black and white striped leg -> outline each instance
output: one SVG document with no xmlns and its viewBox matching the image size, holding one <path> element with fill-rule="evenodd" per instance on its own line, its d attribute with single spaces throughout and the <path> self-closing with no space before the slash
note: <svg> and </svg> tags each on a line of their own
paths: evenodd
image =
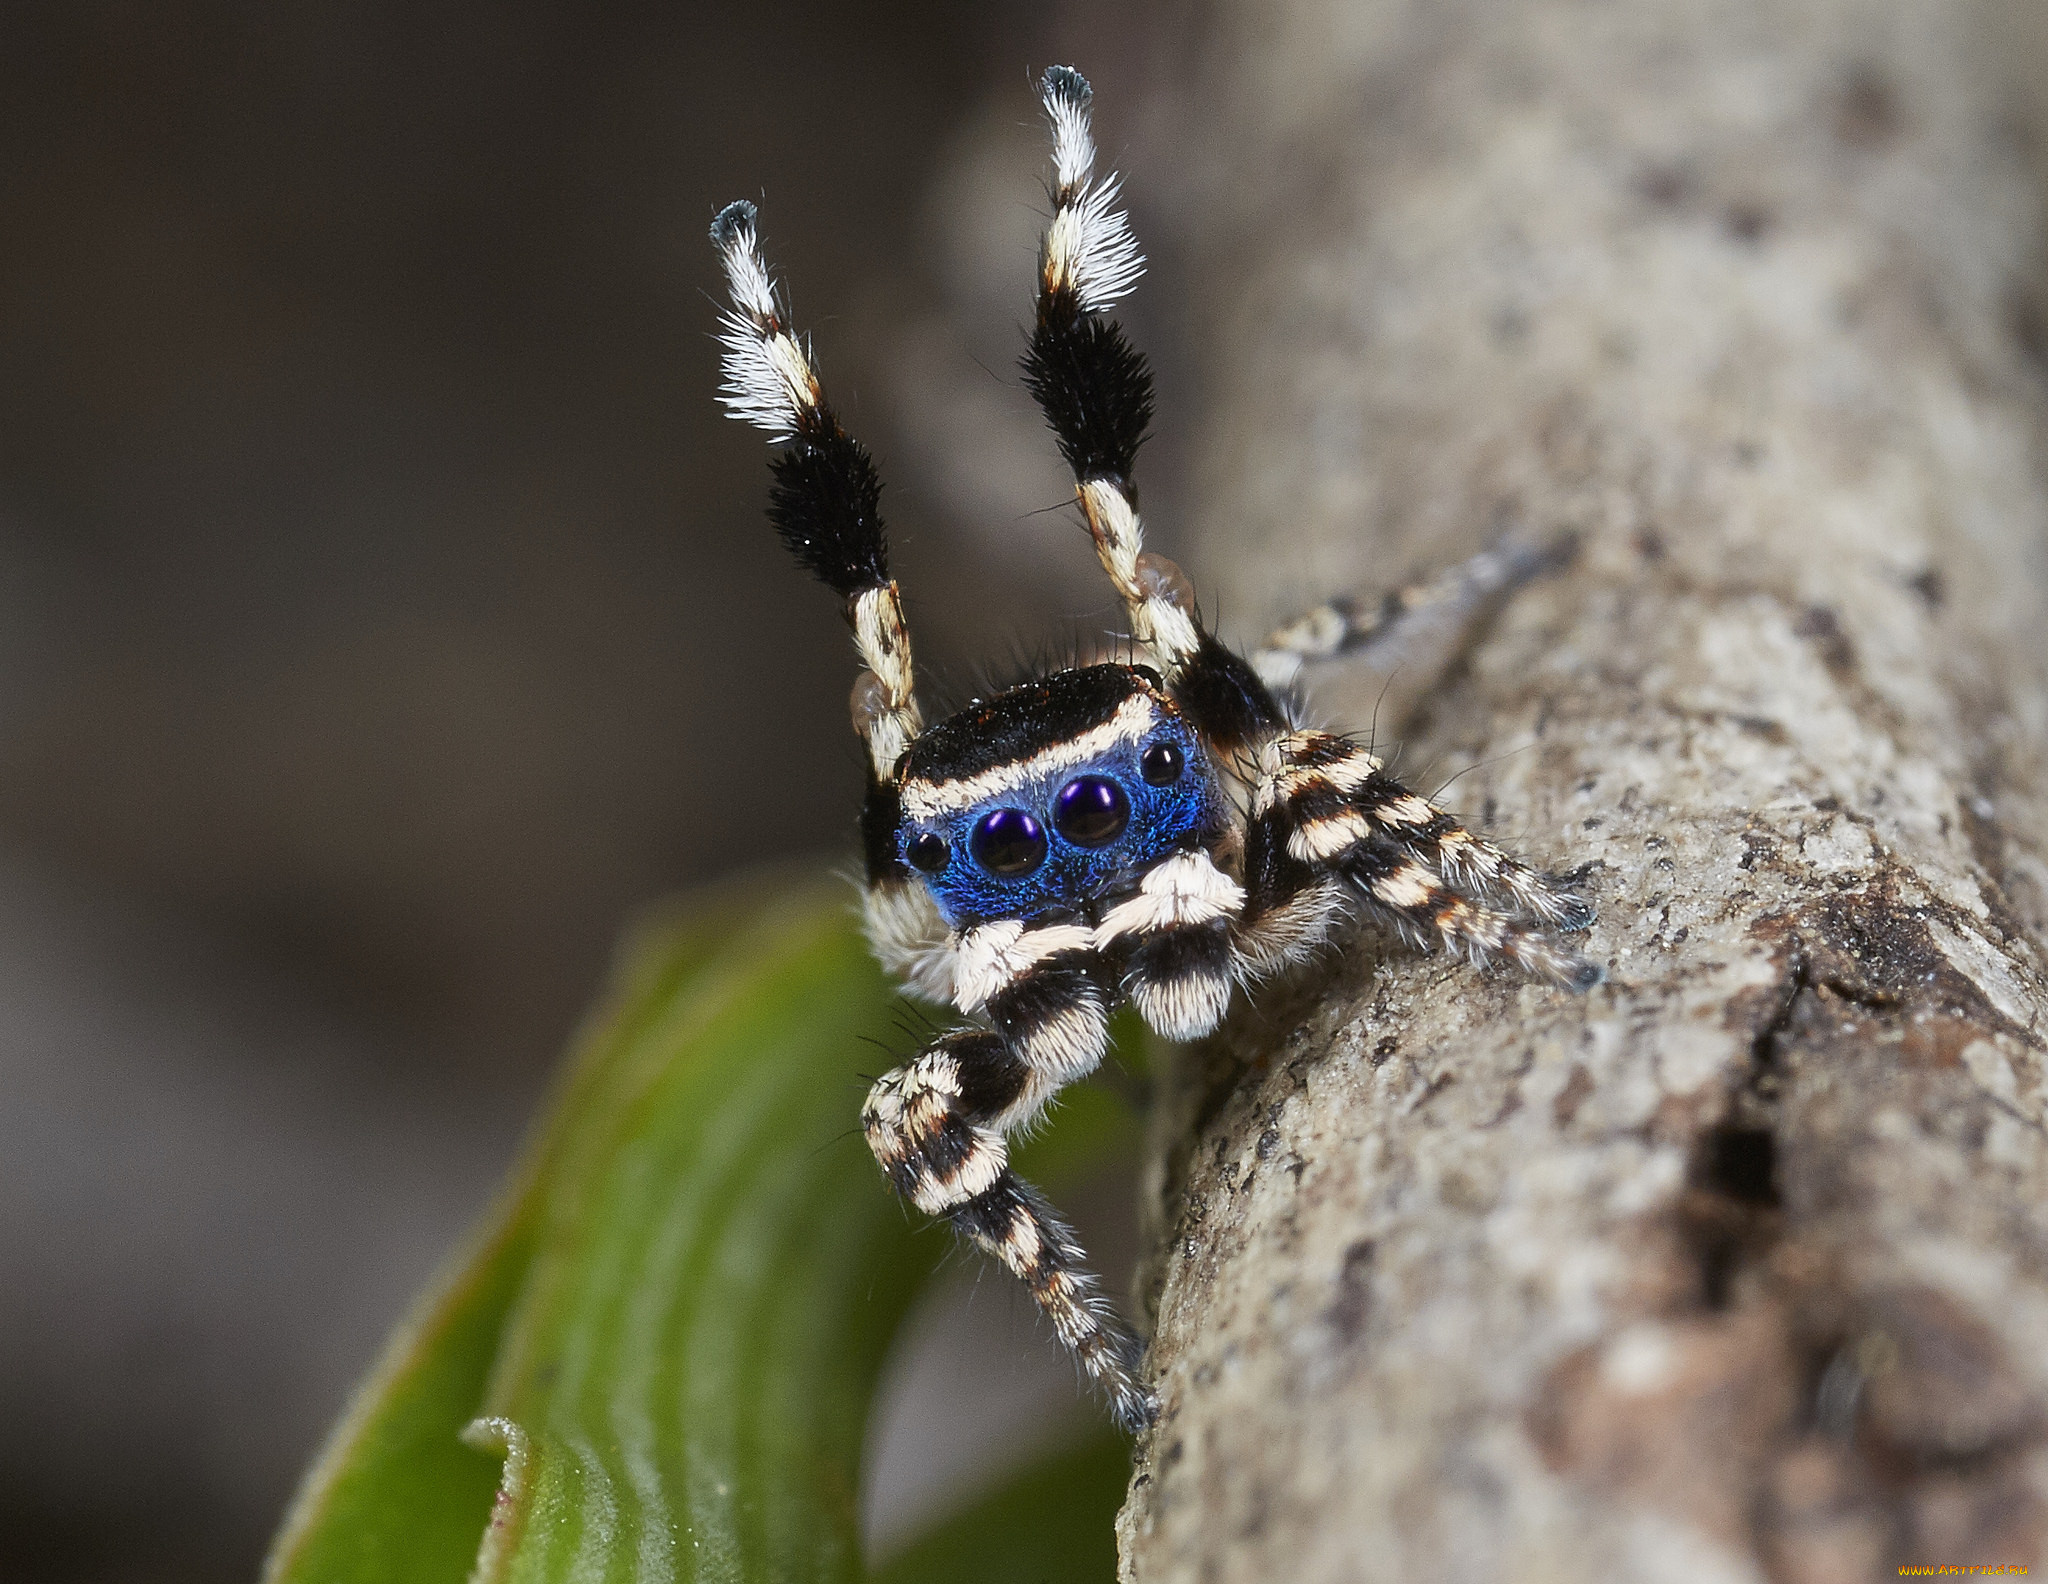
<svg viewBox="0 0 2048 1584">
<path fill-rule="evenodd" d="M 898 1191 L 922 1212 L 942 1217 L 1021 1280 L 1123 1428 L 1134 1433 L 1152 1422 L 1153 1400 L 1140 1375 L 1142 1348 L 1101 1290 L 1073 1234 L 1032 1187 L 1010 1170 L 1004 1134 L 1028 1122 L 1071 1074 L 1067 1069 L 1093 1045 L 1092 1065 L 1101 1058 L 1100 1040 L 1078 1032 L 1089 1015 L 1070 1004 L 1075 995 L 1097 1009 L 1099 990 L 1085 969 L 1071 967 L 1030 975 L 992 1002 L 990 1014 L 1009 1034 L 970 1028 L 945 1035 L 875 1084 L 862 1111 L 863 1127 L 871 1149 Z"/>
<path fill-rule="evenodd" d="M 914 694 L 911 646 L 899 591 L 890 575 L 877 469 L 864 446 L 847 434 L 827 402 L 807 346 L 793 331 L 760 247 L 755 205 L 741 200 L 719 211 L 709 232 L 725 267 L 732 303 L 719 322 L 724 380 L 720 394 L 730 416 L 764 430 L 776 444 L 768 515 L 783 543 L 800 564 L 840 596 L 864 667 L 849 700 L 854 728 L 868 748 L 872 784 L 888 783 L 898 757 L 923 726 Z"/>
<path fill-rule="evenodd" d="M 1428 579 L 1389 592 L 1375 602 L 1342 597 L 1328 601 L 1269 634 L 1249 657 L 1262 680 L 1277 693 L 1283 694 L 1338 662 L 1357 665 L 1379 676 L 1415 671 L 1421 689 L 1433 684 L 1506 595 L 1569 559 L 1575 540 L 1567 534 L 1547 540 L 1508 537 Z"/>
<path fill-rule="evenodd" d="M 1601 969 L 1562 944 L 1555 934 L 1586 927 L 1592 916 L 1585 903 L 1515 858 L 1466 830 L 1454 817 L 1393 779 L 1371 753 L 1342 736 L 1301 730 L 1275 738 L 1261 751 L 1246 850 L 1248 900 L 1239 944 L 1253 963 L 1275 967 L 1311 948 L 1326 934 L 1350 892 L 1410 936 L 1483 961 L 1500 955 L 1571 990 L 1585 991 L 1603 978 Z"/>
<path fill-rule="evenodd" d="M 1034 328 L 1022 365 L 1025 384 L 1039 404 L 1074 477 L 1077 498 L 1104 569 L 1126 605 L 1133 645 L 1170 680 L 1199 641 L 1192 591 L 1181 571 L 1165 558 L 1145 553 L 1134 466 L 1152 416 L 1153 394 L 1150 366 L 1107 312 L 1133 289 L 1145 264 L 1120 203 L 1118 177 L 1095 178 L 1090 85 L 1072 68 L 1053 67 L 1044 76 L 1040 92 L 1051 132 L 1052 168 L 1048 189 L 1053 211 L 1041 245 Z"/>
</svg>

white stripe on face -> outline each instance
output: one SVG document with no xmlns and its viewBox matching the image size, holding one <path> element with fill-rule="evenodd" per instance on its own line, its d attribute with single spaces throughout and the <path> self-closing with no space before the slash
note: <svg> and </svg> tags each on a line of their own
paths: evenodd
<svg viewBox="0 0 2048 1584">
<path fill-rule="evenodd" d="M 906 779 L 899 794 L 906 819 L 922 820 L 972 807 L 1020 787 L 1090 761 L 1120 745 L 1139 742 L 1161 721 L 1160 712 L 1151 698 L 1141 692 L 1126 699 L 1109 719 L 1066 741 L 1052 744 L 1028 759 L 1012 764 L 1000 765 L 967 778 L 936 782 Z"/>
</svg>

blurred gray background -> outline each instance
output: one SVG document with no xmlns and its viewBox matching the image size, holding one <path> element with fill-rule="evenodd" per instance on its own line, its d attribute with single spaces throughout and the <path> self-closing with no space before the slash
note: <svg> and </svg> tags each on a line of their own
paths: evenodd
<svg viewBox="0 0 2048 1584">
<path fill-rule="evenodd" d="M 1167 7 L 747 4 L 18 1 L 0 17 L 0 1160 L 0 1580 L 246 1580 L 305 1460 L 403 1304 L 482 1207 L 624 921 L 640 903 L 721 871 L 796 851 L 848 857 L 859 770 L 843 709 L 852 663 L 833 600 L 790 569 L 764 526 L 765 447 L 716 415 L 709 215 L 734 195 L 761 199 L 767 239 L 848 423 L 875 446 L 920 652 L 944 692 L 1110 616 L 1065 481 L 1014 374 L 1042 199 L 1034 73 L 1069 58 L 1097 78 L 1110 157 L 1143 158 L 1147 88 L 1176 69 L 1183 18 Z M 976 1296 L 994 1353 L 933 1312 L 920 1325 L 937 1359 L 883 1427 L 883 1529 L 924 1501 L 917 1444 L 943 1402 L 976 1397 L 984 1452 L 1072 1400 L 1071 1377 L 1005 1301 Z M 1173 359 L 1174 243 L 1133 193 L 1155 277 L 1130 317 L 1159 359 L 1169 414 L 1188 378 Z M 1149 505 L 1171 521 L 1172 421 L 1147 456 Z M 975 1449 L 936 1449 L 956 1477 Z"/>
</svg>

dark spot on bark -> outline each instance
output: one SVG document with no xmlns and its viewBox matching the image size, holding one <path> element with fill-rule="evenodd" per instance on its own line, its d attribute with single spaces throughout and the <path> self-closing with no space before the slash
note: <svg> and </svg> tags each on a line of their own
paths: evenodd
<svg viewBox="0 0 2048 1584">
<path fill-rule="evenodd" d="M 1337 1297 L 1328 1318 L 1341 1339 L 1347 1344 L 1353 1342 L 1363 1330 L 1369 1315 L 1371 1299 L 1371 1282 L 1377 1247 L 1370 1239 L 1353 1242 L 1346 1250 L 1337 1283 Z"/>
<path fill-rule="evenodd" d="M 1255 1152 L 1258 1159 L 1262 1161 L 1269 1159 L 1279 1145 L 1281 1135 L 1277 1129 L 1268 1126 L 1261 1134 L 1255 1146 Z"/>
<path fill-rule="evenodd" d="M 1850 682 L 1856 679 L 1857 664 L 1855 650 L 1832 608 L 1824 605 L 1813 605 L 1806 608 L 1794 624 L 1795 635 L 1813 642 L 1824 665 L 1838 682 Z"/>
<path fill-rule="evenodd" d="M 1759 245 L 1775 224 L 1775 217 L 1767 206 L 1756 200 L 1739 200 L 1729 205 L 1723 216 L 1723 225 L 1729 236 L 1746 245 Z"/>
<path fill-rule="evenodd" d="M 1667 556 L 1667 548 L 1661 536 L 1651 529 L 1642 529 L 1633 536 L 1633 544 L 1636 551 L 1643 560 L 1654 563 L 1662 561 Z"/>
<path fill-rule="evenodd" d="M 1850 70 L 1836 105 L 1834 128 L 1836 135 L 1845 145 L 1874 152 L 1895 142 L 1903 127 L 1903 117 L 1898 92 L 1890 80 L 1871 65 L 1859 65 Z"/>
<path fill-rule="evenodd" d="M 1370 1065 L 1375 1068 L 1383 1066 L 1398 1050 L 1398 1040 L 1392 1036 L 1386 1036 L 1375 1042 L 1369 1060 Z"/>
<path fill-rule="evenodd" d="M 1733 722 L 1741 731 L 1775 745 L 1784 746 L 1789 740 L 1789 735 L 1781 723 L 1764 717 L 1744 715 L 1732 717 Z"/>
<path fill-rule="evenodd" d="M 1774 1209 L 1781 1203 L 1776 1180 L 1776 1148 L 1774 1135 L 1766 1128 L 1729 1125 L 1715 1129 L 1705 1137 L 1704 1174 L 1710 1187 L 1739 1202 Z"/>
<path fill-rule="evenodd" d="M 1678 208 L 1687 203 L 1694 195 L 1696 184 L 1691 172 L 1682 165 L 1662 164 L 1646 168 L 1639 176 L 1636 184 L 1638 193 L 1646 202 L 1661 208 Z"/>
<path fill-rule="evenodd" d="M 1744 856 L 1737 860 L 1738 867 L 1746 871 L 1753 870 L 1758 863 L 1775 855 L 1777 844 L 1773 836 L 1766 832 L 1750 829 L 1741 833 L 1745 846 Z"/>
<path fill-rule="evenodd" d="M 1946 602 L 1947 594 L 1946 581 L 1941 569 L 1929 566 L 1908 580 L 1908 587 L 1919 596 L 1930 612 L 1939 611 Z"/>
<path fill-rule="evenodd" d="M 1828 898 L 1786 914 L 1759 920 L 1752 930 L 1761 938 L 1793 942 L 1806 961 L 1812 985 L 1848 1003 L 1894 1016 L 1908 1012 L 1937 1012 L 1982 1020 L 1987 1032 L 2002 1031 L 2036 1046 L 2033 1036 L 2004 1017 L 1949 963 L 1929 932 L 1925 907 L 1902 903 L 1889 883 L 1880 883 L 1859 894 Z"/>
<path fill-rule="evenodd" d="M 1679 1227 L 1696 1265 L 1699 1302 L 1710 1312 L 1727 1311 L 1734 1302 L 1737 1275 L 1745 1268 L 1757 1264 L 1777 1238 L 1781 1224 L 1776 1139 L 1767 1124 L 1769 1102 L 1752 1090 L 1735 1109 L 1738 1118 L 1708 1131 L 1696 1143 L 1685 1190 L 1678 1204 Z"/>
<path fill-rule="evenodd" d="M 1583 1103 L 1596 1086 L 1584 1065 L 1574 1064 L 1565 1084 L 1553 1102 L 1553 1116 L 1558 1128 L 1569 1127 Z"/>
<path fill-rule="evenodd" d="M 1415 1105 L 1415 1109 L 1419 1110 L 1456 1082 L 1456 1073 L 1445 1071 L 1429 1081 Z"/>
<path fill-rule="evenodd" d="M 1763 461 L 1766 451 L 1762 443 L 1752 440 L 1743 440 L 1736 443 L 1733 449 L 1734 458 L 1738 466 L 1747 470 L 1756 468 Z"/>
<path fill-rule="evenodd" d="M 1519 1083 L 1510 1090 L 1494 1115 L 1479 1125 L 1483 1129 L 1489 1129 L 1497 1126 L 1517 1113 L 1522 1107 L 1522 1096 Z"/>
<path fill-rule="evenodd" d="M 2016 345 L 2024 356 L 2042 370 L 2048 370 L 2048 307 L 2040 287 L 2031 283 L 2016 287 L 2010 295 L 2007 311 L 2009 329 Z"/>
</svg>

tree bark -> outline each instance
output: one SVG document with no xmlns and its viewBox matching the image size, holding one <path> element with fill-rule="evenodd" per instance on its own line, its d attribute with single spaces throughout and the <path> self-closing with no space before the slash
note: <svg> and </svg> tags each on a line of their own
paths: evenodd
<svg viewBox="0 0 2048 1584">
<path fill-rule="evenodd" d="M 1935 0 L 1429 0 L 1253 0 L 1212 17 L 1190 114 L 1155 143 L 1186 179 L 1176 199 L 1208 389 L 1190 569 L 1230 593 L 1241 639 L 1327 588 L 1380 586 L 1464 555 L 1500 529 L 1578 535 L 1576 561 L 1516 595 L 1458 673 L 1421 697 L 1401 771 L 1473 766 L 1444 799 L 1536 862 L 1583 874 L 1610 983 L 1585 999 L 1360 938 L 1299 981 L 1266 990 L 1163 1080 L 1148 1186 L 1160 1251 L 1149 1281 L 1162 1418 L 1141 1452 L 1120 1535 L 1126 1580 L 1872 1580 L 1895 1563 L 2048 1562 L 2048 954 L 2048 517 L 2033 157 L 1972 52 L 1973 13 Z M 1362 728 L 1375 699 L 1323 695 L 1323 716 Z"/>
</svg>

